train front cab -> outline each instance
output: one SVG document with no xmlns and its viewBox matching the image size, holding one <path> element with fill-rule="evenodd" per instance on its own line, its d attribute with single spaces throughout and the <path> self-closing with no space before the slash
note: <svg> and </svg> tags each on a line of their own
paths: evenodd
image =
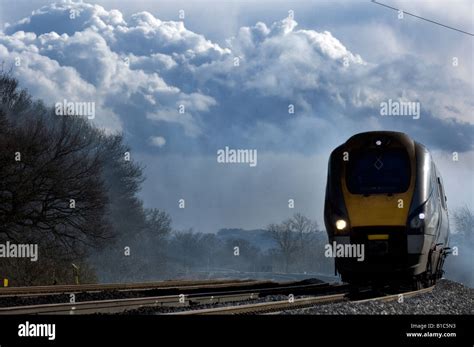
<svg viewBox="0 0 474 347">
<path fill-rule="evenodd" d="M 363 245 L 365 253 L 363 262 L 353 257 L 335 257 L 335 266 L 343 281 L 353 283 L 384 282 L 409 282 L 418 285 L 431 283 L 440 276 L 448 242 L 448 218 L 446 202 L 442 180 L 430 154 L 424 146 L 413 141 L 406 134 L 389 132 L 373 132 L 356 135 L 334 150 L 329 160 L 325 207 L 325 222 L 330 243 L 358 245 Z"/>
</svg>

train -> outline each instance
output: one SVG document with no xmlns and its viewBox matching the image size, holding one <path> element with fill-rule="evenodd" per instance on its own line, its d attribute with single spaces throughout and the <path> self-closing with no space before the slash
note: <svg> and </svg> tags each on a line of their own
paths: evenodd
<svg viewBox="0 0 474 347">
<path fill-rule="evenodd" d="M 329 157 L 324 209 L 324 221 L 330 244 L 339 249 L 334 257 L 335 272 L 341 276 L 341 280 L 356 287 L 363 285 L 384 286 L 389 285 L 394 286 L 407 285 L 414 289 L 419 289 L 433 285 L 443 274 L 443 263 L 450 252 L 449 243 L 449 218 L 446 197 L 442 177 L 430 153 L 427 148 L 404 133 L 391 131 L 372 131 L 357 134 L 351 137 L 343 144 L 334 149 Z M 363 251 L 363 256 L 356 257 L 353 252 L 356 248 Z"/>
</svg>

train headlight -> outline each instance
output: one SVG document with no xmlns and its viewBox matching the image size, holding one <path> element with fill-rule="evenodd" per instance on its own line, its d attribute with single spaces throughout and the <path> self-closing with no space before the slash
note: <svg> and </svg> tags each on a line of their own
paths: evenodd
<svg viewBox="0 0 474 347">
<path fill-rule="evenodd" d="M 424 226 L 424 221 L 426 217 L 424 213 L 420 213 L 416 215 L 415 215 L 410 222 L 410 227 L 413 229 L 419 229 Z"/>
<path fill-rule="evenodd" d="M 346 228 L 347 224 L 348 223 L 344 220 L 342 219 L 338 219 L 340 220 L 337 220 L 335 224 L 338 231 L 339 230 L 344 230 Z"/>
</svg>

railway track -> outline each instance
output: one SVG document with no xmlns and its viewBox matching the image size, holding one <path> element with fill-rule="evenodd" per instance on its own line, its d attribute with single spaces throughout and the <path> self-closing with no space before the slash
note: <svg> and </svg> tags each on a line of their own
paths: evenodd
<svg viewBox="0 0 474 347">
<path fill-rule="evenodd" d="M 388 302 L 398 300 L 401 294 L 406 298 L 430 292 L 434 289 L 434 286 L 424 289 L 396 294 L 354 301 L 349 300 L 346 293 L 308 298 L 300 298 L 292 300 L 288 300 L 262 303 L 249 304 L 245 305 L 221 307 L 208 309 L 184 311 L 169 314 L 182 315 L 222 315 L 245 314 L 260 314 L 277 313 L 283 311 L 309 307 L 326 303 L 333 303 L 345 301 L 348 301 L 360 303 L 372 301 Z"/>
<path fill-rule="evenodd" d="M 374 301 L 388 301 L 397 300 L 400 294 L 379 296 L 370 298 L 351 300 L 348 295 L 349 287 L 344 284 L 314 283 L 301 282 L 279 283 L 264 281 L 215 281 L 211 283 L 207 281 L 196 282 L 190 281 L 183 284 L 184 282 L 166 283 L 167 287 L 174 290 L 172 295 L 149 296 L 136 298 L 114 299 L 74 302 L 64 302 L 32 305 L 0 307 L 0 315 L 41 314 L 97 314 L 101 313 L 110 314 L 145 308 L 168 308 L 175 311 L 169 314 L 184 315 L 217 315 L 240 314 L 259 314 L 272 313 L 330 303 L 345 301 L 359 302 Z M 118 288 L 136 290 L 151 287 L 150 283 L 142 284 L 111 286 L 113 285 L 101 285 L 101 288 Z M 262 298 L 270 295 L 284 295 L 289 296 L 288 300 L 262 302 Z M 402 293 L 405 298 L 432 291 L 433 287 L 420 290 Z M 201 309 L 197 308 L 191 308 L 204 305 L 218 305 L 223 303 L 237 303 L 232 305 Z M 308 295 L 308 297 L 294 298 L 302 295 Z M 97 285 L 91 290 L 98 290 Z M 88 291 L 93 287 L 87 286 Z"/>
<path fill-rule="evenodd" d="M 198 295 L 219 295 L 239 293 L 253 293 L 255 292 L 275 294 L 284 293 L 291 291 L 299 295 L 309 293 L 311 294 L 322 293 L 328 289 L 329 284 L 316 280 L 307 280 L 296 282 L 284 282 L 284 283 L 268 281 L 228 281 L 216 283 L 215 281 L 205 282 L 201 284 L 193 282 L 185 283 L 179 282 L 177 286 L 173 286 L 167 283 L 164 285 L 160 282 L 157 286 L 148 284 L 146 286 L 140 285 L 136 285 L 122 289 L 122 285 L 113 285 L 101 286 L 106 289 L 100 290 L 96 287 L 91 291 L 91 287 L 87 287 L 87 291 L 81 292 L 76 287 L 74 292 L 58 293 L 55 287 L 53 293 L 21 293 L 14 294 L 10 292 L 4 295 L 0 295 L 0 308 L 7 308 L 13 306 L 28 306 L 46 304 L 63 304 L 68 303 L 72 300 L 75 302 L 110 300 L 157 297 L 171 297 L 181 295 L 185 296 L 186 298 Z M 72 293 L 77 294 L 73 296 Z"/>
<path fill-rule="evenodd" d="M 239 280 L 203 280 L 193 281 L 190 280 L 186 281 L 166 281 L 154 282 L 132 283 L 89 284 L 77 285 L 61 285 L 41 286 L 19 287 L 12 287 L 0 288 L 0 298 L 11 296 L 24 296 L 47 295 L 54 295 L 68 293 L 73 293 L 86 292 L 91 293 L 109 290 L 124 291 L 134 291 L 151 289 L 170 288 L 189 288 L 218 287 L 237 286 L 247 284 L 271 283 L 271 281 Z"/>
<path fill-rule="evenodd" d="M 166 307 L 183 308 L 191 306 L 229 302 L 240 302 L 248 300 L 256 300 L 269 295 L 284 295 L 323 294 L 333 292 L 347 292 L 347 286 L 342 284 L 335 284 L 321 283 L 311 284 L 291 283 L 287 284 L 273 283 L 271 285 L 259 288 L 258 287 L 247 289 L 233 289 L 236 286 L 224 287 L 225 290 L 210 292 L 185 294 L 177 292 L 173 295 L 138 298 L 133 298 L 110 300 L 102 300 L 71 303 L 58 303 L 22 306 L 0 307 L 0 314 L 82 314 L 105 313 L 116 313 L 144 307 Z"/>
<path fill-rule="evenodd" d="M 340 294 L 328 295 L 315 297 L 301 298 L 280 301 L 259 303 L 234 306 L 221 307 L 208 309 L 184 311 L 172 313 L 169 313 L 173 315 L 218 315 L 241 314 L 256 314 L 280 312 L 284 310 L 308 307 L 325 303 L 332 303 L 344 301 L 348 301 L 346 293 L 342 293 Z"/>
<path fill-rule="evenodd" d="M 123 312 L 128 310 L 132 310 L 144 307 L 183 307 L 190 306 L 190 300 L 186 297 L 182 299 L 178 296 L 165 296 L 142 298 L 90 301 L 74 303 L 65 303 L 23 306 L 17 306 L 0 308 L 0 315 L 17 315 L 46 314 L 50 315 L 90 314 L 105 313 L 107 314 Z M 193 298 L 193 302 L 202 304 L 207 303 L 212 303 L 247 300 L 250 298 L 255 298 L 259 295 L 256 293 L 251 294 L 231 294 L 224 296 L 212 297 L 204 296 Z"/>
</svg>

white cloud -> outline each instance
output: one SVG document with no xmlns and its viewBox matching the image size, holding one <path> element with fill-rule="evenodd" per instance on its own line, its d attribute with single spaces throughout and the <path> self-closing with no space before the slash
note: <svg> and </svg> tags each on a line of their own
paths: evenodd
<svg viewBox="0 0 474 347">
<path fill-rule="evenodd" d="M 474 32 L 474 26 L 473 17 L 474 5 L 471 0 L 452 0 L 448 3 L 441 1 L 420 1 L 398 0 L 391 0 L 389 4 L 404 11 L 412 13 L 434 21 L 437 21 L 446 25 L 470 32 Z"/>
<path fill-rule="evenodd" d="M 90 4 L 83 2 L 74 2 L 64 1 L 62 2 L 54 3 L 44 6 L 37 10 L 33 11 L 31 15 L 21 20 L 6 27 L 5 32 L 11 34 L 17 31 L 32 31 L 38 34 L 53 32 L 70 34 L 76 31 L 80 31 L 90 27 L 96 29 L 105 29 L 110 26 L 125 25 L 121 12 L 117 10 L 106 11 L 102 6 Z"/>
<path fill-rule="evenodd" d="M 164 137 L 158 136 L 152 136 L 154 137 L 150 137 L 150 142 L 153 146 L 162 147 L 166 144 L 166 139 Z"/>
<path fill-rule="evenodd" d="M 364 61 L 361 56 L 348 50 L 346 46 L 328 31 L 319 32 L 300 28 L 295 20 L 288 18 L 275 22 L 269 26 L 262 22 L 240 28 L 235 36 L 228 40 L 228 47 L 223 47 L 188 29 L 180 21 L 162 21 L 148 12 L 140 12 L 132 15 L 126 21 L 119 10 L 105 10 L 102 6 L 85 3 L 62 2 L 43 7 L 28 17 L 6 28 L 4 33 L 0 33 L 1 58 L 10 63 L 20 56 L 23 64 L 14 70 L 20 80 L 38 96 L 50 102 L 61 98 L 94 100 L 99 108 L 97 123 L 111 129 L 122 130 L 124 120 L 133 117 L 135 122 L 163 122 L 179 125 L 189 137 L 202 136 L 212 125 L 205 120 L 214 112 L 223 112 L 235 122 L 239 120 L 229 113 L 228 104 L 249 93 L 262 97 L 272 97 L 296 104 L 300 115 L 310 116 L 325 109 L 325 113 L 317 115 L 331 119 L 329 113 L 352 112 L 366 108 L 376 108 L 380 102 L 389 98 L 404 97 L 421 101 L 423 110 L 441 119 L 451 118 L 471 123 L 472 102 L 467 96 L 468 90 L 445 69 L 439 72 L 436 66 L 426 65 L 412 57 L 402 54 L 377 63 Z M 391 36 L 388 55 L 399 49 L 399 43 L 393 36 L 393 32 L 387 29 Z M 447 95 L 446 85 L 461 91 L 455 95 Z M 234 67 L 234 57 L 240 57 L 240 66 Z M 185 105 L 186 114 L 177 112 L 180 105 Z M 355 120 L 347 117 L 349 124 Z"/>
<path fill-rule="evenodd" d="M 187 30 L 181 22 L 163 22 L 144 12 L 133 15 L 128 25 L 118 10 L 107 11 L 100 6 L 83 3 L 59 3 L 44 7 L 17 23 L 6 28 L 6 33 L 0 33 L 0 42 L 4 47 L 1 58 L 8 64 L 13 64 L 15 57 L 21 57 L 22 64 L 13 70 L 17 76 L 34 95 L 48 102 L 54 102 L 61 98 L 95 101 L 99 107 L 96 123 L 110 130 L 122 130 L 120 104 L 130 102 L 138 111 L 136 117 L 142 117 L 142 121 L 150 118 L 180 124 L 191 137 L 200 132 L 195 119 L 197 112 L 206 112 L 216 103 L 213 98 L 194 91 L 188 93 L 182 92 L 180 88 L 166 83 L 159 74 L 160 70 L 169 70 L 177 65 L 176 61 L 198 61 L 229 52 L 199 35 Z M 175 112 L 181 103 L 187 107 L 187 114 L 183 117 L 178 117 Z M 156 116 L 165 112 L 167 116 Z"/>
<path fill-rule="evenodd" d="M 241 28 L 238 35 L 230 41 L 235 55 L 241 57 L 243 61 L 237 74 L 244 75 L 243 82 L 245 87 L 259 90 L 262 94 L 289 97 L 300 91 L 319 89 L 323 83 L 324 76 L 328 73 L 340 73 L 344 71 L 344 64 L 364 65 L 361 57 L 350 52 L 335 38 L 327 31 L 320 33 L 313 30 L 297 30 L 297 22 L 288 18 L 273 24 L 269 29 L 264 23 L 258 23 L 252 28 L 247 27 Z"/>
</svg>

